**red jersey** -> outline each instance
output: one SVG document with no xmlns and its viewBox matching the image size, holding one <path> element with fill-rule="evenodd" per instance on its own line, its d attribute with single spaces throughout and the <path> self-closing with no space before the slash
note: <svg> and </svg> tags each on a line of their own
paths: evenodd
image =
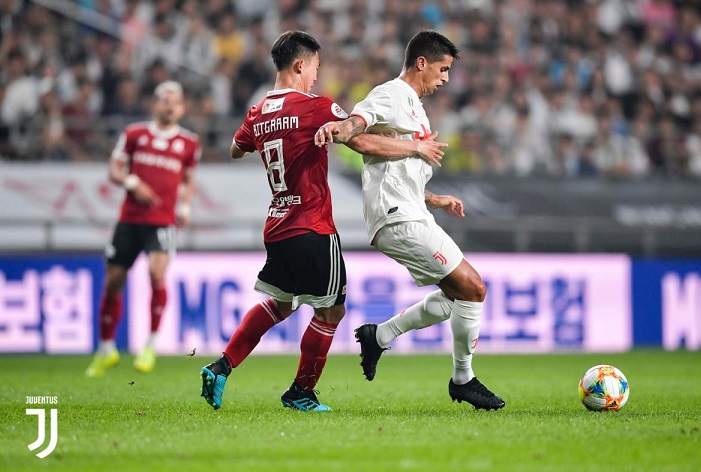
<svg viewBox="0 0 701 472">
<path fill-rule="evenodd" d="M 174 127 L 166 131 L 159 130 L 154 122 L 143 122 L 130 125 L 120 136 L 112 153 L 112 158 L 122 160 L 128 164 L 130 173 L 134 174 L 151 187 L 161 200 L 161 205 L 148 207 L 138 203 L 131 192 L 127 192 L 126 197 L 121 207 L 120 222 L 166 226 L 175 224 L 175 207 L 177 202 L 179 187 L 186 172 L 191 172 L 198 163 L 201 153 L 200 143 L 197 135 L 179 126 Z"/>
<path fill-rule="evenodd" d="M 260 154 L 268 174 L 268 182 L 273 195 L 264 230 L 264 242 L 275 242 L 312 231 L 322 235 L 336 233 L 332 212 L 331 194 L 328 184 L 328 158 L 327 149 L 317 147 L 314 143 L 314 133 L 327 122 L 343 120 L 348 116 L 341 107 L 328 98 L 304 93 L 291 89 L 269 91 L 267 96 L 249 110 L 242 126 L 234 135 L 234 144 L 243 151 L 252 152 L 257 150 Z"/>
</svg>

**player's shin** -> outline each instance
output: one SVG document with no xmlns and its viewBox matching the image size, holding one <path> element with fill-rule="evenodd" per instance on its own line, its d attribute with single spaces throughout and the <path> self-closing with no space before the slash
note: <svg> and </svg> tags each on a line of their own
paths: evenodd
<svg viewBox="0 0 701 472">
<path fill-rule="evenodd" d="M 160 284 L 152 286 L 151 311 L 151 332 L 154 333 L 159 329 L 163 312 L 167 302 L 167 290 L 165 285 Z"/>
<path fill-rule="evenodd" d="M 155 344 L 156 334 L 160 326 L 162 317 L 167 301 L 167 288 L 162 284 L 152 286 L 152 295 L 150 309 L 151 319 L 150 338 L 149 336 L 148 346 L 155 349 Z"/>
<path fill-rule="evenodd" d="M 378 344 L 385 349 L 396 337 L 413 329 L 421 329 L 442 322 L 450 317 L 452 308 L 453 302 L 445 296 L 443 292 L 439 289 L 427 295 L 424 299 L 391 318 L 385 322 L 378 325 L 376 333 Z"/>
<path fill-rule="evenodd" d="M 232 367 L 238 366 L 252 351 L 257 345 L 262 337 L 270 328 L 284 319 L 277 307 L 272 299 L 268 299 L 251 308 L 245 315 L 241 323 L 230 339 L 224 351 L 224 354 L 230 362 Z"/>
<path fill-rule="evenodd" d="M 305 390 L 313 390 L 317 383 L 321 375 L 327 359 L 328 352 L 332 343 L 335 332 L 338 325 L 325 322 L 313 317 L 302 338 L 300 347 L 301 353 L 298 369 L 295 380 L 298 386 Z"/>
<path fill-rule="evenodd" d="M 483 302 L 478 302 L 455 300 L 452 309 L 450 316 L 450 322 L 453 338 L 453 364 L 454 368 L 453 377 L 453 382 L 458 385 L 464 384 L 471 380 L 474 376 L 471 365 L 473 352 L 476 348 L 479 336 L 480 324 Z"/>
<path fill-rule="evenodd" d="M 115 349 L 115 340 L 116 331 L 122 316 L 122 292 L 114 293 L 104 292 L 100 304 L 99 318 L 100 326 L 100 349 L 103 351 L 110 351 Z M 108 352 L 102 352 L 105 354 Z"/>
</svg>

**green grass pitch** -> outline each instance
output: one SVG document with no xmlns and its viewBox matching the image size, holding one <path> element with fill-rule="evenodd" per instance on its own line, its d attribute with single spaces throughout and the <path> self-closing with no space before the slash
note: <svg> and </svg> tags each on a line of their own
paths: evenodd
<svg viewBox="0 0 701 472">
<path fill-rule="evenodd" d="M 319 386 L 321 401 L 335 408 L 331 413 L 313 414 L 283 409 L 278 398 L 291 381 L 298 361 L 295 356 L 251 356 L 228 381 L 222 410 L 214 411 L 200 397 L 199 368 L 211 359 L 202 357 L 163 357 L 152 375 L 139 374 L 131 366 L 132 357 L 123 354 L 121 363 L 105 379 L 89 380 L 82 375 L 90 359 L 86 356 L 0 356 L 0 471 L 40 470 L 53 471 L 305 471 L 595 471 L 701 471 L 701 352 L 665 352 L 654 350 L 615 354 L 511 355 L 478 355 L 473 363 L 481 380 L 506 400 L 507 407 L 499 411 L 474 411 L 469 405 L 451 402 L 446 391 L 452 365 L 450 355 L 404 356 L 388 353 L 381 360 L 375 381 L 367 382 L 362 376 L 358 356 L 331 356 Z M 629 403 L 619 412 L 592 413 L 586 410 L 577 399 L 577 382 L 587 367 L 601 363 L 615 364 L 627 375 L 631 388 Z M 54 453 L 42 460 L 26 447 L 37 438 L 37 417 L 25 415 L 26 395 L 58 395 L 59 441 Z"/>
</svg>

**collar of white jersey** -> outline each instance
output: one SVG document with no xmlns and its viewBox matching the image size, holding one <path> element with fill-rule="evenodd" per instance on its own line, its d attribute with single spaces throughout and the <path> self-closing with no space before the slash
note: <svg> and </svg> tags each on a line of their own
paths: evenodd
<svg viewBox="0 0 701 472">
<path fill-rule="evenodd" d="M 154 120 L 148 123 L 148 129 L 151 134 L 158 138 L 163 139 L 170 139 L 176 136 L 180 131 L 180 126 L 176 125 L 171 128 L 167 130 L 163 130 L 159 129 Z"/>
<path fill-rule="evenodd" d="M 421 99 L 415 89 L 407 82 L 403 79 L 399 77 L 395 77 L 394 81 L 401 83 L 404 87 L 408 89 L 413 96 L 413 98 L 417 99 L 420 103 Z"/>
</svg>

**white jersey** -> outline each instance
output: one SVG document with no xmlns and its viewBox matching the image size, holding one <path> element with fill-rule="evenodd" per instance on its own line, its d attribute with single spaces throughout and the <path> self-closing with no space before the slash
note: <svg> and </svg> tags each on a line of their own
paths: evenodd
<svg viewBox="0 0 701 472">
<path fill-rule="evenodd" d="M 391 160 L 370 155 L 363 155 L 364 165 L 362 173 L 362 187 L 366 227 L 371 244 L 379 230 L 386 225 L 401 222 L 427 220 L 434 221 L 433 216 L 426 207 L 424 194 L 425 186 L 432 176 L 432 167 L 422 159 L 415 157 Z M 351 114 L 359 116 L 366 122 L 366 132 L 394 137 L 398 139 L 415 140 L 425 139 L 430 133 L 430 124 L 418 95 L 410 85 L 400 78 L 396 78 L 374 88 L 365 99 L 356 105 Z"/>
</svg>

